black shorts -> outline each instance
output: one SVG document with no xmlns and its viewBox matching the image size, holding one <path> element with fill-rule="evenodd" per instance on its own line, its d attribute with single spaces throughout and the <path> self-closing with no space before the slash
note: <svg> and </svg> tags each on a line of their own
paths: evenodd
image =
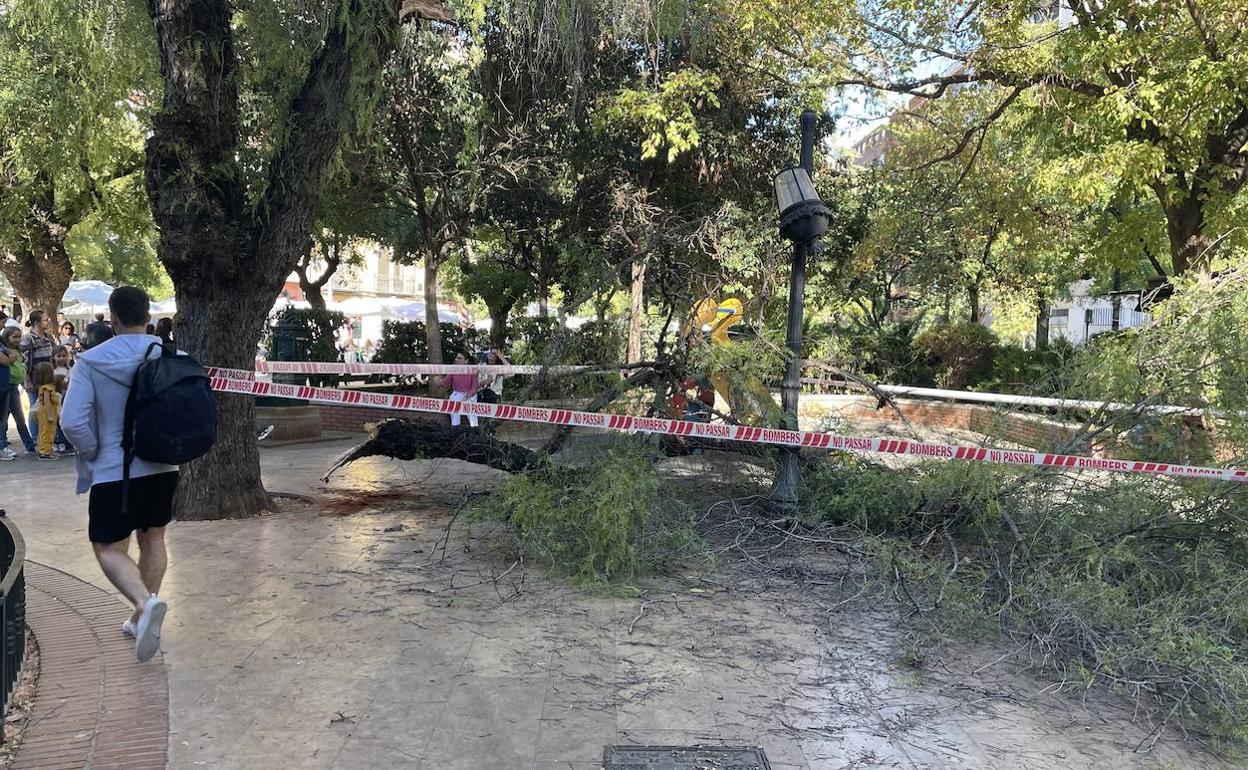
<svg viewBox="0 0 1248 770">
<path fill-rule="evenodd" d="M 89 538 L 91 542 L 106 544 L 124 540 L 135 530 L 146 530 L 153 527 L 164 527 L 171 521 L 173 512 L 173 500 L 179 476 L 177 471 L 132 478 L 129 484 L 129 504 L 127 514 L 122 513 L 122 481 L 100 483 L 91 487 L 89 495 Z"/>
</svg>

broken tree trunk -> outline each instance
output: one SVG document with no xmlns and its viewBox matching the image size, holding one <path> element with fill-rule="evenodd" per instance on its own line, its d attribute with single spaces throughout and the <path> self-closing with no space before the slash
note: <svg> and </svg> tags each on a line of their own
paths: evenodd
<svg viewBox="0 0 1248 770">
<path fill-rule="evenodd" d="M 327 482 L 333 473 L 352 462 L 371 456 L 381 456 L 404 460 L 436 458 L 452 458 L 483 465 L 512 474 L 538 469 L 563 470 L 560 466 L 550 463 L 548 457 L 520 445 L 500 440 L 476 428 L 453 427 L 443 423 L 421 420 L 386 419 L 372 428 L 370 438 L 342 455 L 332 464 L 323 478 Z"/>
</svg>

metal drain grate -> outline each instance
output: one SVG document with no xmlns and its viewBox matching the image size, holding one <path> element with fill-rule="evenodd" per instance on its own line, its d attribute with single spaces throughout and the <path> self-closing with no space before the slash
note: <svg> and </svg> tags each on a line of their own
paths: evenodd
<svg viewBox="0 0 1248 770">
<path fill-rule="evenodd" d="M 696 745 L 692 746 L 607 746 L 604 753 L 604 770 L 772 770 L 762 749 L 753 747 Z"/>
</svg>

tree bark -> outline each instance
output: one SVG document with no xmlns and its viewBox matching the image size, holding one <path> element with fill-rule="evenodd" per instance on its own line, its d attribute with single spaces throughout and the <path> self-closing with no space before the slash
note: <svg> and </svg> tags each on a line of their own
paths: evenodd
<svg viewBox="0 0 1248 770">
<path fill-rule="evenodd" d="M 175 506 L 179 518 L 194 520 L 244 518 L 272 508 L 272 503 L 261 481 L 258 445 L 256 441 L 254 399 L 250 396 L 218 394 L 218 441 L 205 457 L 184 466 Z M 269 293 L 232 291 L 214 292 L 178 290 L 177 299 L 180 320 L 177 333 L 179 346 L 193 352 L 201 362 L 223 367 L 249 369 L 253 367 L 261 330 L 272 303 Z M 230 334 L 221 334 L 220 329 L 228 329 Z"/>
<path fill-rule="evenodd" d="M 543 319 L 549 318 L 549 307 L 551 264 L 550 245 L 542 241 L 538 246 L 537 292 L 538 312 L 539 317 Z"/>
<path fill-rule="evenodd" d="M 424 259 L 424 289 L 426 340 L 428 355 L 428 363 L 439 364 L 443 363 L 443 355 L 438 313 L 437 294 L 437 275 L 439 267 L 439 261 L 434 254 L 427 252 Z"/>
<path fill-rule="evenodd" d="M 545 453 L 540 454 L 520 445 L 498 440 L 490 434 L 475 428 L 452 427 L 444 423 L 430 420 L 387 419 L 377 425 L 368 440 L 340 456 L 327 470 L 324 480 L 328 480 L 335 471 L 354 461 L 371 456 L 382 456 L 404 460 L 435 458 L 451 458 L 484 465 L 513 474 L 537 469 L 566 470 L 550 463 Z"/>
<path fill-rule="evenodd" d="M 1194 193 L 1184 198 L 1180 204 L 1168 203 L 1163 196 L 1162 203 L 1166 218 L 1167 232 L 1172 260 L 1173 275 L 1180 276 L 1192 269 L 1204 270 L 1208 268 L 1212 255 L 1210 248 L 1212 241 L 1205 232 L 1205 201 Z"/>
<path fill-rule="evenodd" d="M 1037 350 L 1047 348 L 1049 344 L 1049 313 L 1050 309 L 1047 297 L 1041 293 L 1037 295 L 1037 312 L 1035 324 L 1035 346 Z"/>
<path fill-rule="evenodd" d="M 633 261 L 631 269 L 630 296 L 630 302 L 626 356 L 625 363 L 635 363 L 642 360 L 642 347 L 645 322 L 645 283 L 647 264 L 646 258 L 640 257 Z"/>
<path fill-rule="evenodd" d="M 243 81 L 234 49 L 232 4 L 224 0 L 148 0 L 164 82 L 164 99 L 147 142 L 146 182 L 154 220 L 160 232 L 159 256 L 174 284 L 180 311 L 179 344 L 207 365 L 250 369 L 267 313 L 306 245 L 320 199 L 322 182 L 349 124 L 352 105 L 375 83 L 376 69 L 360 71 L 361 62 L 378 69 L 398 24 L 397 3 L 390 0 L 349 0 L 345 13 L 336 13 L 298 91 L 287 106 L 283 138 L 268 164 L 266 187 L 258 204 L 250 201 L 240 162 L 241 130 L 239 84 Z M 254 407 L 250 397 L 221 396 L 217 446 L 185 468 L 177 497 L 177 515 L 190 519 L 249 517 L 272 506 L 261 481 L 254 429 Z"/>
<path fill-rule="evenodd" d="M 322 291 L 339 267 L 342 260 L 342 248 L 341 237 L 337 232 L 333 232 L 328 243 L 322 241 L 326 252 L 326 264 L 322 274 L 313 280 L 309 275 L 312 260 L 313 242 L 309 237 L 305 250 L 295 267 L 295 272 L 306 301 L 315 309 L 323 311 L 327 308 Z"/>
<path fill-rule="evenodd" d="M 490 338 L 492 347 L 500 350 L 504 349 L 506 345 L 509 315 L 516 302 L 507 302 L 506 304 L 489 307 L 491 323 Z"/>
<path fill-rule="evenodd" d="M 44 238 L 35 248 L 15 253 L 5 253 L 0 259 L 0 270 L 11 284 L 23 311 L 27 316 L 35 309 L 42 309 L 55 319 L 59 308 L 72 277 L 72 269 L 63 239 L 55 238 Z"/>
<path fill-rule="evenodd" d="M 981 292 L 980 285 L 978 280 L 971 280 L 967 285 L 967 296 L 969 308 L 968 320 L 973 324 L 977 324 L 981 322 L 982 317 Z"/>
<path fill-rule="evenodd" d="M 71 262 L 64 243 L 70 229 L 81 217 L 74 217 L 67 223 L 53 213 L 55 206 L 51 181 L 46 181 L 46 187 L 31 206 L 21 234 L 22 246 L 19 250 L 0 252 L 0 270 L 11 284 L 26 316 L 35 309 L 42 309 L 55 319 L 60 305 L 73 275 Z"/>
</svg>

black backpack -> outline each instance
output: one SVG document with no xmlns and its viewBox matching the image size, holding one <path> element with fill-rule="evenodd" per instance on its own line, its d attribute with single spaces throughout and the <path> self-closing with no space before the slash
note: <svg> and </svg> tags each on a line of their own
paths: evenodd
<svg viewBox="0 0 1248 770">
<path fill-rule="evenodd" d="M 124 451 L 122 506 L 127 504 L 131 462 L 135 456 L 150 462 L 179 465 L 204 455 L 215 442 L 217 431 L 217 405 L 208 374 L 192 356 L 178 354 L 174 346 L 152 343 L 145 352 L 143 362 L 138 366 L 125 408 L 122 447 Z M 159 358 L 149 358 L 154 347 L 162 349 Z"/>
</svg>

